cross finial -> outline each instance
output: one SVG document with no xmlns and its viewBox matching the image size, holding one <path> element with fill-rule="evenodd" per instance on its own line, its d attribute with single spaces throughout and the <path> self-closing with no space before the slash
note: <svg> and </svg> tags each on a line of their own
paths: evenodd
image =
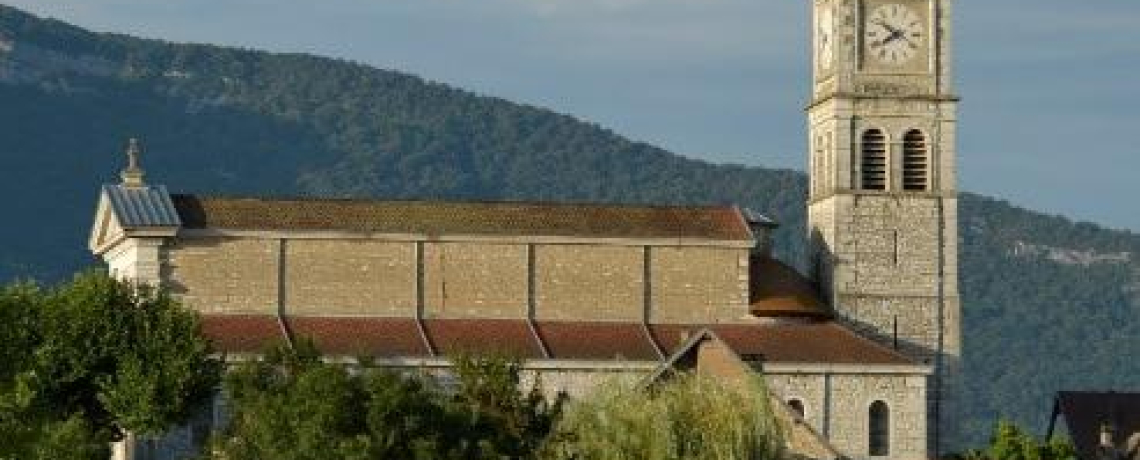
<svg viewBox="0 0 1140 460">
<path fill-rule="evenodd" d="M 145 186 L 143 179 L 145 174 L 139 165 L 139 158 L 141 150 L 138 140 L 135 138 L 131 138 L 128 145 L 127 152 L 128 161 L 127 168 L 121 171 L 122 185 L 129 187 L 141 187 Z"/>
</svg>

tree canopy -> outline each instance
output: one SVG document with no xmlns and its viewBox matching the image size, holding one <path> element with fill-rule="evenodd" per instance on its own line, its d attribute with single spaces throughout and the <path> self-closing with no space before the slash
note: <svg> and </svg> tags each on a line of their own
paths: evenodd
<svg viewBox="0 0 1140 460">
<path fill-rule="evenodd" d="M 267 353 L 266 357 L 239 367 L 227 375 L 225 387 L 233 409 L 232 423 L 214 441 L 213 453 L 217 459 L 237 460 L 276 459 L 284 460 L 355 459 L 533 459 L 561 412 L 562 398 L 547 401 L 537 385 L 528 389 L 521 384 L 521 367 L 518 360 L 458 357 L 455 364 L 456 388 L 443 388 L 431 374 L 403 374 L 379 368 L 325 363 L 312 346 L 303 343 L 297 349 L 278 348 Z"/>
<path fill-rule="evenodd" d="M 187 419 L 216 390 L 221 365 L 211 355 L 209 344 L 201 335 L 198 317 L 164 294 L 141 285 L 118 281 L 99 271 L 90 271 L 49 290 L 30 284 L 16 284 L 0 289 L 0 357 L 6 364 L 0 373 L 0 458 L 106 458 L 108 443 L 119 439 L 126 433 L 159 434 Z"/>
</svg>

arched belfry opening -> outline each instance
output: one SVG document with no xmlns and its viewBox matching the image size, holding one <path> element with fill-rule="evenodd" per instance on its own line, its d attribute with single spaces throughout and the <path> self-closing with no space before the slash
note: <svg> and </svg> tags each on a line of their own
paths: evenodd
<svg viewBox="0 0 1140 460">
<path fill-rule="evenodd" d="M 929 189 L 929 176 L 928 172 L 929 158 L 926 136 L 919 130 L 913 129 L 906 132 L 903 139 L 903 186 L 905 191 L 924 191 Z"/>
<path fill-rule="evenodd" d="M 879 129 L 868 129 L 862 134 L 861 143 L 861 189 L 866 190 L 887 190 L 888 168 L 887 142 L 885 134 Z"/>
</svg>

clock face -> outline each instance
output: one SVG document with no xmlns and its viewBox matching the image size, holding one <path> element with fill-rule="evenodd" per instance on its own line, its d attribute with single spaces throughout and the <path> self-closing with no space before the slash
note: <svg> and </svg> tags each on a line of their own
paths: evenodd
<svg viewBox="0 0 1140 460">
<path fill-rule="evenodd" d="M 830 68 L 833 60 L 834 46 L 834 18 L 831 6 L 827 4 L 820 6 L 818 12 L 816 38 L 816 60 L 817 64 L 820 68 L 825 70 Z"/>
<path fill-rule="evenodd" d="M 867 17 L 864 27 L 864 34 L 865 52 L 880 62 L 891 65 L 902 65 L 914 58 L 923 47 L 926 39 L 926 32 L 922 17 L 906 6 L 899 4 L 885 4 L 874 9 Z"/>
</svg>

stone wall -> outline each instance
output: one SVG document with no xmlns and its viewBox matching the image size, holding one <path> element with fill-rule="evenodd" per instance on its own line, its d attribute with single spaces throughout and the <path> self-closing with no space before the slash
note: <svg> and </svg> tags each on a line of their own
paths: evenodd
<svg viewBox="0 0 1140 460">
<path fill-rule="evenodd" d="M 542 245 L 535 248 L 536 268 L 536 315 L 539 319 L 554 320 L 637 321 L 644 317 L 645 306 L 643 277 L 644 271 L 644 248 L 635 246 L 569 245 Z"/>
<path fill-rule="evenodd" d="M 288 240 L 285 246 L 285 285 L 283 303 L 289 313 L 301 315 L 334 315 L 405 316 L 413 314 L 417 305 L 415 255 L 416 247 L 413 243 L 360 240 Z"/>
<path fill-rule="evenodd" d="M 640 321 L 646 318 L 659 323 L 707 323 L 746 320 L 748 309 L 748 248 L 733 247 L 639 245 L 634 241 L 617 244 L 542 244 L 519 241 L 398 241 L 362 238 L 290 238 L 284 234 L 279 238 L 263 235 L 252 237 L 180 237 L 167 242 L 159 256 L 157 245 L 149 258 L 126 254 L 108 260 L 123 270 L 149 267 L 147 260 L 160 261 L 162 283 L 187 305 L 205 313 L 234 314 L 275 314 L 279 310 L 293 315 L 413 317 L 420 311 L 425 318 L 525 319 L 531 312 L 536 319 L 559 321 Z"/>
<path fill-rule="evenodd" d="M 428 318 L 526 318 L 528 307 L 528 246 L 520 244 L 424 243 L 424 255 L 425 311 Z M 415 272 L 414 259 L 408 258 L 413 265 L 407 269 L 410 274 Z"/>
<path fill-rule="evenodd" d="M 927 412 L 926 375 L 877 373 L 869 370 L 865 373 L 770 373 L 766 375 L 769 388 L 785 402 L 794 399 L 801 401 L 805 409 L 805 422 L 822 435 L 840 452 L 852 459 L 923 460 L 927 458 Z M 889 407 L 889 456 L 868 456 L 868 414 L 870 406 L 874 401 L 883 401 Z"/>
<path fill-rule="evenodd" d="M 703 340 L 697 349 L 696 368 L 696 373 L 712 376 L 718 379 L 738 383 L 744 383 L 751 371 L 737 356 L 735 352 L 730 349 L 722 342 L 714 340 Z"/>
<path fill-rule="evenodd" d="M 929 364 L 937 364 L 939 348 L 945 363 L 956 362 L 961 352 L 959 295 L 957 277 L 957 199 L 952 197 L 934 197 L 911 194 L 885 194 L 881 195 L 840 195 L 813 206 L 812 220 L 824 236 L 818 249 L 825 257 L 826 273 L 836 309 L 854 329 L 892 345 L 897 344 L 907 354 Z M 953 372 L 946 372 L 947 379 L 954 379 Z"/>
<path fill-rule="evenodd" d="M 672 247 L 655 247 L 651 249 L 650 264 L 653 307 L 650 320 L 656 323 L 678 323 L 701 324 L 737 320 L 747 310 L 748 296 L 748 264 L 747 253 L 743 251 L 716 248 Z"/>
<path fill-rule="evenodd" d="M 652 368 L 646 368 L 645 365 L 654 363 L 640 363 L 643 368 L 634 368 L 620 369 L 616 368 L 598 369 L 546 369 L 536 370 L 532 369 L 525 373 L 522 384 L 526 387 L 532 386 L 536 381 L 540 382 L 548 399 L 562 392 L 572 399 L 586 397 L 601 388 L 617 386 L 632 387 L 642 381 L 650 372 Z"/>
<path fill-rule="evenodd" d="M 236 314 L 273 314 L 277 311 L 280 250 L 280 241 L 273 239 L 221 238 L 180 239 L 168 244 L 163 253 L 163 284 L 171 293 L 190 307 L 205 313 Z"/>
</svg>

